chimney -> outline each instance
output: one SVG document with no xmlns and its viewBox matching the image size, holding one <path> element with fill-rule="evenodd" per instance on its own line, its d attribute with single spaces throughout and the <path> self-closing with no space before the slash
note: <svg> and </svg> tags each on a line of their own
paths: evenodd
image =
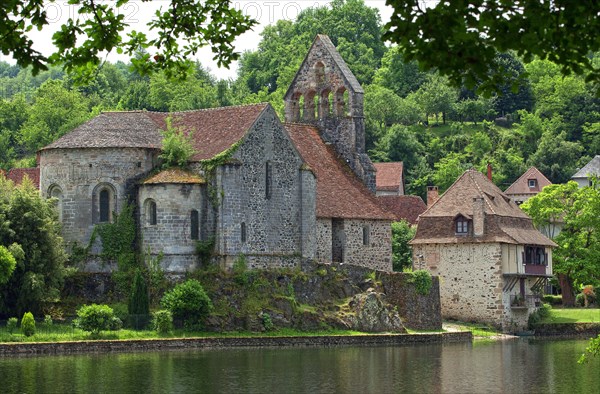
<svg viewBox="0 0 600 394">
<path fill-rule="evenodd" d="M 485 202 L 483 197 L 474 197 L 473 200 L 473 213 L 472 217 L 473 223 L 473 234 L 476 238 L 484 235 L 485 219 L 485 212 L 484 210 Z"/>
<path fill-rule="evenodd" d="M 491 182 L 492 180 L 492 168 L 491 163 L 488 162 L 487 167 L 487 177 Z"/>
<path fill-rule="evenodd" d="M 428 186 L 427 189 L 427 207 L 429 207 L 435 203 L 438 199 L 439 198 L 438 187 L 436 186 Z"/>
</svg>

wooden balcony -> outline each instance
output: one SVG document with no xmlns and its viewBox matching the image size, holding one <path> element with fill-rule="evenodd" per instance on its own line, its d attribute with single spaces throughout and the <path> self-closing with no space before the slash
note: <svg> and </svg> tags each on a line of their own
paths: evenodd
<svg viewBox="0 0 600 394">
<path fill-rule="evenodd" d="M 524 264 L 524 271 L 526 274 L 539 275 L 547 275 L 547 267 L 546 265 L 534 264 Z"/>
</svg>

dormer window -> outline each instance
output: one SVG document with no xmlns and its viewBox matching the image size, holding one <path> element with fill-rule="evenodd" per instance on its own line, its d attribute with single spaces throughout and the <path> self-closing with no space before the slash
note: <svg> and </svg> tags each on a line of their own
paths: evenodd
<svg viewBox="0 0 600 394">
<path fill-rule="evenodd" d="M 530 179 L 529 178 L 528 183 L 529 188 L 535 188 L 537 185 L 537 180 L 535 179 Z"/>
<path fill-rule="evenodd" d="M 455 231 L 457 235 L 467 235 L 469 231 L 469 220 L 462 216 L 458 216 L 455 221 Z"/>
</svg>

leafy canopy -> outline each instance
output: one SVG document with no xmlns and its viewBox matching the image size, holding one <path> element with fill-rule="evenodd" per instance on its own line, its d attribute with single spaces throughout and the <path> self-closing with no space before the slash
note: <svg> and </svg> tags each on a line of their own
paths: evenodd
<svg viewBox="0 0 600 394">
<path fill-rule="evenodd" d="M 600 50 L 600 18 L 600 2 L 573 3 L 567 0 L 548 1 L 534 0 L 519 0 L 509 1 L 493 0 L 449 1 L 439 2 L 433 7 L 423 7 L 420 0 L 388 0 L 394 11 L 383 38 L 399 45 L 406 62 L 417 60 L 424 69 L 438 69 L 441 74 L 446 75 L 457 85 L 465 84 L 471 88 L 483 80 L 480 90 L 490 90 L 501 83 L 509 70 L 490 70 L 497 52 L 513 50 L 528 63 L 536 57 L 550 60 L 558 65 L 563 75 L 588 73 L 587 80 L 600 83 L 600 69 L 592 63 L 588 53 Z"/>
<path fill-rule="evenodd" d="M 33 48 L 33 41 L 27 34 L 33 29 L 42 30 L 52 23 L 46 11 L 47 0 L 4 0 L 0 9 L 0 49 L 5 56 L 11 54 L 21 67 L 32 66 L 34 74 L 47 69 L 49 64 L 62 64 L 68 72 L 75 71 L 81 76 L 91 76 L 107 52 L 115 51 L 130 55 L 132 64 L 137 71 L 144 74 L 157 69 L 165 69 L 174 74 L 187 69 L 187 58 L 196 54 L 200 47 L 210 45 L 218 65 L 227 65 L 240 56 L 233 49 L 233 40 L 256 23 L 230 5 L 230 1 L 216 0 L 193 1 L 183 0 L 169 0 L 147 24 L 151 38 L 144 33 L 133 30 L 125 34 L 130 26 L 120 8 L 124 9 L 131 0 L 118 0 L 111 2 L 96 0 L 69 0 L 67 5 L 77 10 L 76 15 L 60 26 L 52 38 L 56 51 L 48 58 Z M 141 48 L 147 50 L 140 56 L 135 56 Z M 140 0 L 144 3 L 151 0 Z"/>
</svg>

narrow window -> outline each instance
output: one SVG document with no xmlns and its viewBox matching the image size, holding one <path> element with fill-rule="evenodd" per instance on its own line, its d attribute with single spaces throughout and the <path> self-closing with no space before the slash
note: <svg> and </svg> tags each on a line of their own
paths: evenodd
<svg viewBox="0 0 600 394">
<path fill-rule="evenodd" d="M 155 201 L 149 200 L 147 206 L 147 221 L 149 225 L 156 225 L 157 223 L 157 206 Z"/>
<path fill-rule="evenodd" d="M 49 197 L 54 198 L 56 198 L 56 205 L 55 205 L 58 215 L 59 222 L 63 222 L 63 196 L 62 191 L 59 186 L 52 186 L 49 192 Z"/>
<path fill-rule="evenodd" d="M 460 217 L 456 219 L 456 234 L 459 234 L 464 235 L 468 233 L 468 220 L 463 217 Z"/>
<path fill-rule="evenodd" d="M 363 233 L 363 245 L 367 246 L 370 242 L 370 226 L 366 225 L 362 227 Z"/>
<path fill-rule="evenodd" d="M 199 238 L 199 215 L 197 210 L 192 210 L 191 213 L 191 239 L 194 240 L 198 240 Z"/>
<path fill-rule="evenodd" d="M 110 219 L 110 192 L 106 189 L 102 189 L 99 194 L 99 207 L 100 209 L 99 222 L 108 222 Z"/>
<path fill-rule="evenodd" d="M 247 238 L 246 226 L 245 222 L 242 222 L 241 225 L 241 242 L 244 243 L 246 242 Z"/>
<path fill-rule="evenodd" d="M 270 199 L 272 194 L 272 166 L 270 161 L 267 161 L 265 167 L 265 197 L 266 199 Z"/>
</svg>

